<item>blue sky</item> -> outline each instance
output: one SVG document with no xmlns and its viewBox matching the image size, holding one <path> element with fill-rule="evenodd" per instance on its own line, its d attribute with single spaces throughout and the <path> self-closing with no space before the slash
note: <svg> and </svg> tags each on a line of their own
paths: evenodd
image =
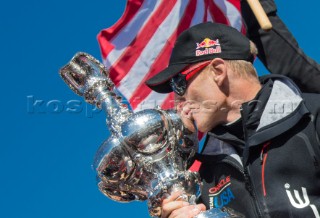
<svg viewBox="0 0 320 218">
<path fill-rule="evenodd" d="M 98 147 L 109 136 L 105 123 L 105 115 L 101 112 L 93 111 L 91 106 L 85 103 L 68 88 L 60 78 L 58 74 L 59 69 L 69 61 L 76 52 L 83 51 L 91 54 L 101 60 L 96 36 L 99 31 L 112 25 L 122 14 L 125 4 L 125 0 L 93 1 L 72 0 L 40 1 L 30 0 L 28 1 L 6 1 L 0 8 L 1 81 L 0 164 L 0 217 L 7 218 L 51 218 L 76 217 L 80 218 L 99 217 L 148 217 L 147 207 L 145 203 L 140 202 L 125 204 L 112 201 L 105 197 L 98 191 L 95 180 L 95 173 L 91 167 L 94 155 Z M 300 1 L 283 1 L 277 0 L 279 13 L 300 44 L 307 54 L 320 62 L 320 50 L 317 42 L 319 34 L 319 15 L 320 2 L 316 0 L 309 0 L 307 6 Z M 77 111 L 73 112 L 69 110 L 74 101 L 82 101 Z M 259 62 L 255 65 L 260 73 L 266 72 Z M 55 106 L 58 112 L 54 112 Z"/>
</svg>

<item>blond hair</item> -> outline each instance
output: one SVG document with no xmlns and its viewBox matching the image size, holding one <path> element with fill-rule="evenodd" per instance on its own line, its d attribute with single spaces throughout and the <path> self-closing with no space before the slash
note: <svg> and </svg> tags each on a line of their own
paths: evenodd
<svg viewBox="0 0 320 218">
<path fill-rule="evenodd" d="M 231 69 L 235 74 L 235 76 L 239 76 L 239 77 L 251 79 L 258 80 L 258 76 L 256 70 L 251 62 L 243 60 L 225 60 L 226 63 Z M 257 47 L 255 45 L 251 40 L 250 43 L 250 52 L 253 57 L 257 57 L 256 56 L 258 53 Z"/>
</svg>

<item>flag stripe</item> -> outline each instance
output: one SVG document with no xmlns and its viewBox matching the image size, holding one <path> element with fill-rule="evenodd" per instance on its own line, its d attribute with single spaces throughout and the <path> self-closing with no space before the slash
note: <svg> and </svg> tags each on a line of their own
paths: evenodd
<svg viewBox="0 0 320 218">
<path fill-rule="evenodd" d="M 230 1 L 231 6 L 235 7 L 236 11 L 237 9 L 237 14 L 235 11 L 235 15 L 236 15 L 234 19 L 235 19 L 235 23 L 236 22 L 239 22 L 241 26 L 239 29 L 237 28 L 240 32 L 242 32 L 245 36 L 246 34 L 246 28 L 244 23 L 243 22 L 241 11 L 241 4 L 239 0 L 228 0 L 229 3 Z M 232 13 L 228 13 L 227 16 L 233 16 L 233 14 Z M 236 20 L 237 18 L 239 20 L 237 21 Z"/>
<path fill-rule="evenodd" d="M 170 52 L 177 37 L 183 30 L 189 27 L 191 22 L 192 22 L 192 18 L 195 12 L 197 0 L 191 0 L 185 10 L 181 19 L 181 21 L 179 25 L 175 30 L 173 34 L 168 39 L 161 53 L 152 65 L 150 70 L 145 76 L 142 80 L 138 88 L 134 91 L 133 96 L 135 96 L 139 95 L 139 98 L 141 101 L 151 93 L 151 89 L 150 89 L 144 84 L 145 80 L 151 77 L 167 66 L 170 55 Z M 132 108 L 135 108 L 137 104 L 141 103 L 135 99 L 133 103 L 132 98 L 131 98 L 129 101 L 132 106 Z"/>
<path fill-rule="evenodd" d="M 234 6 L 238 11 L 240 14 L 240 19 L 242 19 L 241 14 L 241 4 L 239 0 L 227 0 L 227 2 L 228 2 Z M 230 15 L 230 13 L 227 14 Z"/>
<path fill-rule="evenodd" d="M 158 29 L 143 50 L 138 58 L 135 63 L 129 71 L 127 75 L 121 80 L 121 86 L 125 86 L 126 90 L 119 90 L 130 100 L 131 96 L 135 96 L 135 93 L 141 95 L 139 89 L 142 84 L 144 88 L 150 90 L 144 85 L 144 81 L 149 77 L 150 73 L 150 66 L 143 63 L 153 63 L 153 68 L 160 64 L 161 69 L 157 69 L 158 71 L 163 69 L 163 66 L 166 66 L 170 56 L 170 52 L 175 39 L 171 40 L 167 40 L 173 35 L 176 35 L 176 29 L 179 23 L 180 17 L 178 18 L 175 16 L 181 16 L 179 11 L 187 6 L 183 5 L 176 4 L 175 8 L 172 9 L 172 13 L 170 13 L 167 17 L 158 28 Z M 165 54 L 165 59 L 162 58 L 161 62 L 157 64 L 160 54 Z M 163 48 L 167 46 L 171 49 L 162 53 Z M 194 0 L 190 1 L 194 3 Z"/>
<path fill-rule="evenodd" d="M 126 7 L 124 12 L 123 14 L 117 22 L 112 26 L 107 29 L 102 30 L 98 35 L 97 38 L 100 46 L 100 50 L 103 58 L 104 60 L 109 53 L 114 47 L 111 40 L 124 28 L 126 24 L 130 22 L 137 14 L 144 2 L 144 0 L 129 0 L 131 1 L 127 1 Z"/>
<path fill-rule="evenodd" d="M 123 54 L 127 49 L 127 48 L 135 39 L 137 35 L 144 27 L 144 26 L 150 18 L 154 12 L 155 10 L 156 12 L 161 2 L 159 1 L 149 1 L 145 0 L 143 4 L 137 13 L 135 17 L 131 19 L 129 23 L 126 24 L 122 31 L 119 32 L 116 37 L 113 38 L 111 42 L 113 44 L 118 46 L 108 54 L 108 57 L 104 60 L 104 64 L 109 68 L 115 64 L 120 59 Z"/>
<path fill-rule="evenodd" d="M 210 1 L 209 4 L 209 9 L 210 13 L 213 18 L 214 22 L 228 24 L 226 25 L 230 25 L 229 21 L 228 20 L 221 10 L 220 9 L 215 3 L 214 1 Z"/>
<path fill-rule="evenodd" d="M 242 25 L 242 21 L 240 12 L 236 5 L 229 2 L 230 1 L 218 0 L 214 0 L 214 1 L 217 6 L 222 12 L 225 16 L 231 26 L 235 28 L 239 31 L 241 31 Z M 239 6 L 240 8 L 240 5 Z"/>
<path fill-rule="evenodd" d="M 186 28 L 188 28 L 195 25 L 200 23 L 205 22 L 207 21 L 206 12 L 206 7 L 204 3 L 204 1 L 198 0 L 197 2 L 196 9 L 194 15 L 192 19 L 191 25 Z"/>
<path fill-rule="evenodd" d="M 204 13 L 205 15 L 204 11 L 206 11 L 203 1 L 197 1 L 197 5 L 195 6 L 195 2 L 190 2 L 190 3 L 185 14 L 186 17 L 183 18 L 180 27 L 177 29 L 180 29 L 180 31 L 178 30 L 177 34 L 174 34 L 175 38 L 170 38 L 169 41 L 175 40 L 176 36 L 180 34 L 183 30 L 189 27 L 204 21 L 205 20 Z M 148 87 L 147 88 L 143 82 L 143 86 L 142 84 L 140 89 L 132 96 L 136 96 L 139 95 L 138 100 L 135 98 L 129 101 L 132 106 L 132 108 L 142 108 L 139 106 L 135 106 L 141 103 L 151 91 Z M 152 67 L 152 71 L 149 75 L 149 77 L 152 76 L 158 72 L 163 69 L 164 61 L 168 62 L 169 57 L 166 57 L 166 55 L 161 55 L 159 60 L 154 63 L 159 62 L 160 66 L 159 65 L 157 66 L 161 68 L 157 70 L 157 67 Z M 162 104 L 165 105 L 172 105 L 171 101 L 173 100 L 171 99 L 166 99 L 168 100 L 163 100 Z M 152 99 L 155 94 L 153 92 L 150 98 L 150 95 L 147 99 L 147 101 L 155 102 L 156 100 L 152 100 Z M 189 19 L 192 14 L 194 14 L 190 26 L 190 22 L 184 22 L 184 21 Z M 164 54 L 168 53 L 167 50 L 171 50 L 171 48 L 167 47 L 166 47 L 163 53 Z M 193 13 L 193 8 L 196 8 L 195 13 Z M 169 46 L 170 44 L 166 45 Z M 160 103 L 159 100 L 158 103 Z M 165 101 L 170 101 L 168 102 Z"/>
<path fill-rule="evenodd" d="M 171 12 L 177 1 L 173 0 L 171 1 L 161 1 L 161 3 L 154 13 L 153 12 L 151 16 L 146 23 L 142 29 L 137 35 L 130 45 L 127 47 L 125 52 L 119 57 L 119 61 L 111 66 L 110 71 L 110 77 L 116 85 L 121 81 L 128 72 L 136 60 L 140 56 L 141 52 L 145 46 L 152 37 L 162 22 L 168 15 Z"/>
</svg>

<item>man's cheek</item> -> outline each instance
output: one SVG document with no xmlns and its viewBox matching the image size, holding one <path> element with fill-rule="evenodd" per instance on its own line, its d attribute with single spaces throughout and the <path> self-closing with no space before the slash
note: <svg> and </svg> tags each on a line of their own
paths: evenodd
<svg viewBox="0 0 320 218">
<path fill-rule="evenodd" d="M 214 113 L 219 109 L 217 105 L 217 102 L 210 100 L 206 100 L 208 101 L 203 101 L 201 107 L 202 105 L 201 109 L 202 109 L 201 111 L 205 113 Z"/>
</svg>

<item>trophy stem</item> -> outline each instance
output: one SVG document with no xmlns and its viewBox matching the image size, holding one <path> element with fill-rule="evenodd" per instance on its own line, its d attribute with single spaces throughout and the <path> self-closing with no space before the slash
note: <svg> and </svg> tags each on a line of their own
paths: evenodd
<svg viewBox="0 0 320 218">
<path fill-rule="evenodd" d="M 96 106 L 104 111 L 106 115 L 106 123 L 111 133 L 111 134 L 116 136 L 121 137 L 121 124 L 129 118 L 133 112 L 129 109 L 127 105 L 121 102 L 122 98 L 106 87 L 103 87 L 100 86 L 96 87 L 93 93 L 94 99 L 95 97 Z"/>
</svg>

